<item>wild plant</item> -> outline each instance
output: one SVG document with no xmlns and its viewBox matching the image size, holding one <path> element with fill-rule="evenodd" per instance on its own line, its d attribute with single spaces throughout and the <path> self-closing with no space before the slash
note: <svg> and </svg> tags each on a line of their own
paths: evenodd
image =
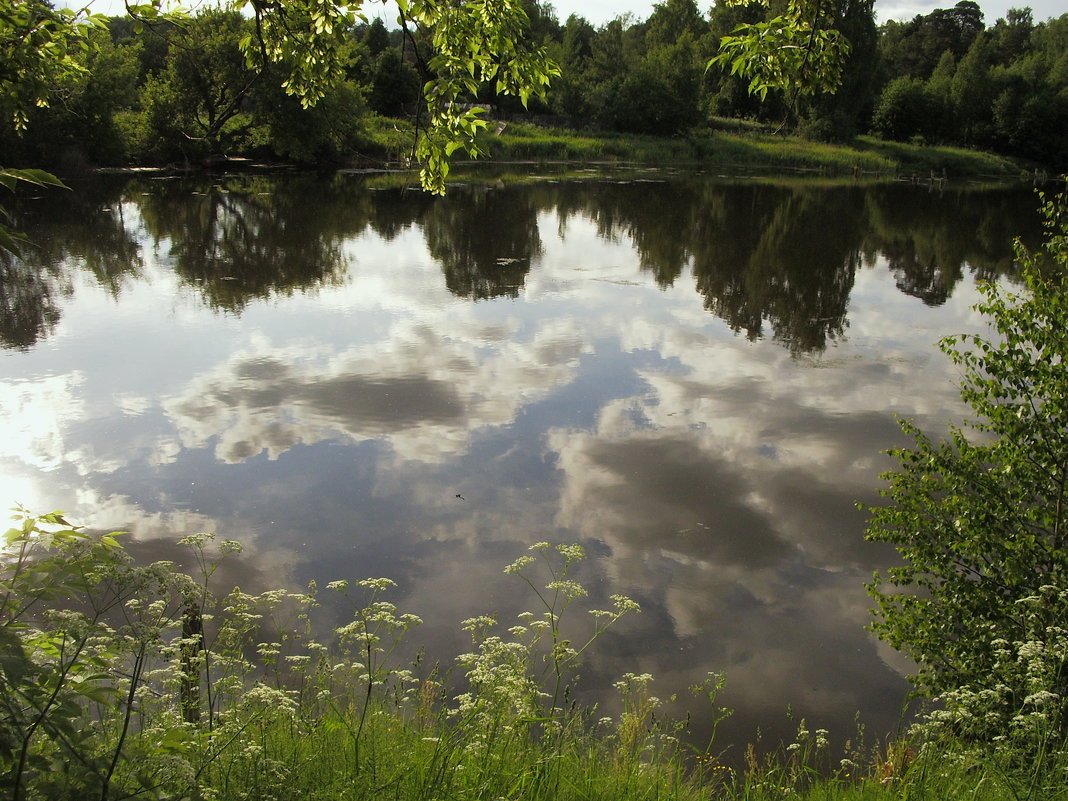
<svg viewBox="0 0 1068 801">
<path fill-rule="evenodd" d="M 569 576 L 571 567 L 585 558 L 585 552 L 581 545 L 551 545 L 546 542 L 537 542 L 528 549 L 533 553 L 520 557 L 505 568 L 504 573 L 518 576 L 532 589 L 543 611 L 540 616 L 527 612 L 520 615 L 521 624 L 509 630 L 532 653 L 545 635 L 548 639 L 548 652 L 542 659 L 546 669 L 534 679 L 538 686 L 547 688 L 550 701 L 547 711 L 550 717 L 559 713 L 566 688 L 566 678 L 579 662 L 582 654 L 610 627 L 627 614 L 640 611 L 639 605 L 624 595 L 612 595 L 613 608 L 609 610 L 594 609 L 589 612 L 595 623 L 593 632 L 587 635 L 581 645 L 575 647 L 571 639 L 565 636 L 561 626 L 561 617 L 574 601 L 587 595 L 585 588 Z M 544 586 L 537 585 L 528 572 L 535 564 L 547 572 L 550 579 Z"/>
<path fill-rule="evenodd" d="M 1045 584 L 1033 595 L 1017 600 L 1014 611 L 1022 636 L 1013 642 L 1000 638 L 991 638 L 993 681 L 964 685 L 939 695 L 936 708 L 930 710 L 913 732 L 922 743 L 925 753 L 939 753 L 940 763 L 955 763 L 962 769 L 975 769 L 978 765 L 1017 799 L 1050 798 L 1053 791 L 1068 786 L 1068 736 L 1066 730 L 1068 675 L 1068 590 Z"/>
<path fill-rule="evenodd" d="M 655 751 L 666 742 L 674 742 L 674 738 L 661 730 L 656 719 L 656 710 L 660 708 L 662 700 L 651 694 L 650 687 L 653 677 L 647 673 L 640 674 L 626 673 L 613 685 L 622 698 L 622 707 L 615 729 L 616 748 L 615 753 L 616 763 L 626 772 L 641 770 L 642 766 L 654 760 Z"/>
<path fill-rule="evenodd" d="M 554 545 L 540 541 L 503 570 L 518 577 L 532 589 L 541 613 L 523 612 L 505 635 L 492 633 L 499 623 L 489 615 L 464 620 L 462 627 L 471 634 L 475 649 L 456 658 L 467 684 L 467 690 L 457 695 L 449 712 L 452 721 L 466 732 L 465 747 L 478 771 L 490 776 L 515 753 L 541 753 L 538 762 L 527 769 L 518 786 L 526 790 L 558 784 L 563 744 L 576 735 L 575 727 L 581 727 L 581 717 L 568 708 L 581 655 L 611 626 L 627 614 L 639 611 L 638 604 L 623 595 L 611 595 L 612 608 L 590 610 L 593 625 L 576 640 L 565 631 L 564 613 L 588 592 L 570 576 L 574 566 L 586 556 L 581 545 Z M 530 751 L 531 742 L 536 742 L 541 751 Z M 538 568 L 544 573 L 539 579 L 534 576 Z"/>
<path fill-rule="evenodd" d="M 596 797 L 689 797 L 693 791 L 678 756 L 678 728 L 661 719 L 648 675 L 626 675 L 618 685 L 624 701 L 618 719 L 592 723 L 593 710 L 580 708 L 572 696 L 580 658 L 603 633 L 638 604 L 616 595 L 611 608 L 580 616 L 564 615 L 586 592 L 571 576 L 583 549 L 539 543 L 507 569 L 533 588 L 540 612 L 526 612 L 503 633 L 490 616 L 465 621 L 475 647 L 458 658 L 458 692 L 436 670 L 421 679 L 397 654 L 419 620 L 385 599 L 393 583 L 385 579 L 331 582 L 326 588 L 350 600 L 353 616 L 321 643 L 312 618 L 320 600 L 314 584 L 305 592 L 217 592 L 219 561 L 240 552 L 238 544 L 201 533 L 181 540 L 191 551 L 195 576 L 186 576 L 169 563 L 135 566 L 114 535 L 91 536 L 57 514 L 34 517 L 19 509 L 19 525 L 7 533 L 0 575 L 0 764 L 5 789 L 15 801 L 75 798 L 276 799 Z M 722 683 L 719 678 L 702 686 L 712 699 Z"/>
<path fill-rule="evenodd" d="M 180 665 L 180 700 L 183 719 L 192 723 L 199 722 L 202 714 L 201 689 L 206 696 L 207 726 L 211 730 L 219 703 L 216 696 L 214 655 L 222 651 L 211 640 L 217 597 L 211 585 L 211 580 L 225 556 L 241 554 L 241 545 L 232 539 L 219 542 L 216 554 L 209 554 L 208 546 L 214 543 L 215 537 L 212 533 L 198 533 L 180 538 L 178 544 L 189 548 L 197 569 L 196 578 L 188 577 L 183 599 L 181 639 L 176 643 Z M 229 626 L 220 632 L 224 637 L 235 627 L 240 616 L 228 613 L 224 618 Z M 205 635 L 205 623 L 209 625 Z"/>
<path fill-rule="evenodd" d="M 361 746 L 368 718 L 374 706 L 374 693 L 394 693 L 394 700 L 398 708 L 409 700 L 408 689 L 414 689 L 415 679 L 411 672 L 392 664 L 391 658 L 407 633 L 422 622 L 415 614 L 399 612 L 396 606 L 380 597 L 396 583 L 386 578 L 369 578 L 355 582 L 367 595 L 354 612 L 352 621 L 335 630 L 341 658 L 333 667 L 334 683 L 326 696 L 339 720 L 343 721 L 351 741 L 355 772 L 361 769 Z M 329 583 L 327 587 L 350 598 L 348 581 L 340 580 Z M 337 707 L 338 699 L 345 699 L 348 708 Z"/>
<path fill-rule="evenodd" d="M 798 722 L 794 739 L 768 754 L 760 755 L 752 743 L 747 747 L 745 758 L 745 769 L 741 790 L 745 798 L 773 798 L 803 794 L 829 781 L 835 781 L 849 768 L 849 763 L 840 763 L 837 768 L 832 765 L 829 731 L 821 728 L 812 729 L 802 717 Z"/>
<path fill-rule="evenodd" d="M 20 507 L 14 510 L 17 526 L 6 531 L 0 571 L 0 760 L 3 784 L 17 801 L 30 797 L 58 797 L 72 791 L 106 801 L 112 794 L 119 769 L 138 747 L 135 725 L 138 704 L 164 631 L 177 609 L 181 582 L 166 563 L 135 567 L 113 534 L 94 538 L 56 513 L 35 517 Z"/>
<path fill-rule="evenodd" d="M 694 756 L 696 777 L 704 784 L 714 787 L 725 786 L 734 782 L 736 778 L 734 770 L 724 763 L 722 754 L 714 751 L 717 744 L 717 734 L 720 724 L 733 714 L 733 710 L 719 704 L 719 695 L 726 685 L 726 677 L 724 673 L 709 672 L 703 680 L 689 688 L 692 695 L 707 702 L 710 714 L 709 733 L 702 748 L 690 743 L 689 747 Z"/>
</svg>

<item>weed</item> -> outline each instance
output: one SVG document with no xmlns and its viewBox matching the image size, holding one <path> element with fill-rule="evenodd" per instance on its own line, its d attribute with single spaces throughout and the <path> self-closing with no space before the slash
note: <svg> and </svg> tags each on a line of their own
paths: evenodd
<svg viewBox="0 0 1068 801">
<path fill-rule="evenodd" d="M 627 673 L 615 684 L 623 702 L 616 718 L 603 717 L 570 701 L 580 658 L 607 629 L 638 606 L 620 595 L 584 623 L 570 609 L 586 592 L 572 574 L 584 554 L 580 546 L 539 543 L 507 568 L 529 587 L 538 606 L 505 629 L 490 615 L 463 622 L 473 641 L 452 679 L 435 669 L 426 676 L 397 658 L 398 648 L 420 622 L 387 600 L 393 582 L 382 578 L 331 582 L 325 589 L 349 600 L 352 616 L 324 643 L 313 636 L 319 590 L 218 593 L 216 568 L 240 546 L 202 533 L 184 539 L 197 570 L 189 577 L 165 562 L 139 567 L 125 554 L 116 535 L 91 536 L 55 513 L 36 517 L 19 508 L 0 563 L 0 785 L 14 801 L 147 798 L 235 801 L 239 799 L 405 800 L 586 799 L 693 801 L 697 799 L 888 799 L 893 798 L 1064 799 L 1065 744 L 1042 740 L 1042 698 L 1022 699 L 1014 749 L 981 753 L 959 737 L 949 737 L 937 716 L 911 739 L 892 743 L 865 762 L 861 743 L 835 764 L 825 731 L 798 724 L 796 740 L 764 757 L 749 749 L 745 771 L 724 765 L 715 751 L 715 726 L 729 713 L 716 703 L 725 678 L 715 673 L 692 689 L 713 707 L 713 735 L 703 747 L 688 746 L 685 725 L 664 718 L 649 675 Z M 1005 650 L 1005 668 L 1042 673 L 1052 662 L 1037 657 L 1038 647 L 1022 643 Z M 1017 746 L 1039 741 L 1049 757 L 1039 775 Z M 978 698 L 960 701 L 973 710 Z M 1047 654 L 1061 641 L 1047 640 Z"/>
</svg>

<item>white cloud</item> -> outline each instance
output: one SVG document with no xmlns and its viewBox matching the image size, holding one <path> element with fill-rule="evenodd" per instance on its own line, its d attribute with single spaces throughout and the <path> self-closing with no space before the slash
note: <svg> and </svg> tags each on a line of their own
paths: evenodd
<svg viewBox="0 0 1068 801">
<path fill-rule="evenodd" d="M 513 421 L 519 409 L 569 380 L 583 346 L 572 322 L 558 319 L 540 327 L 530 342 L 500 341 L 512 325 L 488 325 L 465 318 L 435 331 L 421 322 L 419 306 L 409 306 L 410 318 L 395 321 L 384 340 L 331 353 L 257 342 L 232 354 L 227 361 L 195 377 L 180 394 L 165 400 L 162 405 L 175 426 L 183 448 L 202 448 L 215 439 L 215 457 L 227 463 L 241 462 L 264 452 L 273 460 L 296 445 L 338 438 L 352 442 L 380 440 L 401 460 L 434 463 L 463 452 L 474 432 L 484 427 L 505 425 Z"/>
<path fill-rule="evenodd" d="M 7 458 L 16 459 L 39 470 L 54 470 L 70 459 L 65 439 L 65 429 L 87 417 L 86 405 L 81 393 L 86 377 L 80 370 L 67 373 L 28 380 L 0 382 L 0 427 L 4 432 L 4 437 L 0 439 L 0 454 Z"/>
</svg>

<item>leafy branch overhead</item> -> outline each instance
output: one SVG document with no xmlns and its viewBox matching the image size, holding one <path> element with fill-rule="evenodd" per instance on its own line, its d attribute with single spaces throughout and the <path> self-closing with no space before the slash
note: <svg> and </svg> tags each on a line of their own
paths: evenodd
<svg viewBox="0 0 1068 801">
<path fill-rule="evenodd" d="M 398 23 L 408 32 L 417 32 L 431 42 L 432 53 L 426 64 L 429 75 L 423 90 L 427 113 L 416 151 L 423 165 L 421 177 L 425 189 L 442 194 L 450 156 L 459 149 L 477 154 L 476 138 L 485 125 L 480 108 L 470 105 L 484 86 L 498 94 L 517 96 L 525 105 L 531 97 L 543 97 L 551 78 L 560 73 L 542 47 L 529 46 L 525 32 L 530 24 L 521 0 L 475 0 L 459 3 L 430 0 L 400 0 Z M 258 73 L 278 73 L 283 91 L 298 98 L 304 107 L 314 106 L 346 78 L 346 61 L 353 26 L 366 21 L 362 12 L 365 0 L 230 0 L 225 9 L 251 18 L 250 30 L 238 41 L 248 67 Z M 42 0 L 0 0 L 0 97 L 11 107 L 15 129 L 25 129 L 29 109 L 48 105 L 61 78 L 86 71 L 84 54 L 93 46 L 91 31 L 106 26 L 106 18 L 83 11 L 56 10 Z M 187 24 L 183 13 L 159 0 L 125 5 L 133 20 L 135 32 L 160 23 Z"/>
<path fill-rule="evenodd" d="M 105 17 L 64 9 L 55 9 L 41 0 L 0 0 L 0 96 L 8 107 L 9 120 L 16 131 L 25 131 L 29 110 L 48 105 L 51 88 L 68 77 L 85 72 L 81 57 L 88 46 L 88 30 L 105 25 Z"/>
<path fill-rule="evenodd" d="M 560 73 L 542 48 L 528 48 L 523 41 L 528 22 L 521 0 L 478 0 L 458 4 L 433 0 L 398 0 L 398 22 L 405 30 L 411 26 L 429 33 L 433 53 L 427 65 L 432 76 L 423 89 L 429 117 L 415 151 L 422 165 L 421 180 L 425 190 L 443 195 L 451 154 L 462 148 L 472 155 L 479 154 L 476 138 L 487 123 L 480 117 L 484 109 L 467 105 L 483 86 L 492 86 L 496 93 L 518 96 L 525 106 L 532 96 L 543 96 L 551 78 Z M 254 13 L 255 30 L 240 41 L 250 68 L 272 63 L 289 68 L 281 87 L 308 107 L 317 103 L 344 73 L 341 57 L 348 32 L 357 21 L 366 21 L 361 11 L 364 0 L 338 3 L 333 0 L 282 0 L 266 3 L 255 0 L 233 0 L 232 9 Z"/>
<path fill-rule="evenodd" d="M 709 61 L 709 68 L 716 66 L 749 80 L 748 91 L 764 100 L 771 90 L 783 93 L 789 105 L 794 105 L 798 98 L 833 92 L 841 85 L 843 68 L 851 45 L 835 27 L 840 15 L 840 0 L 790 0 L 784 12 L 765 21 L 740 25 L 730 34 L 721 39 L 719 53 Z M 741 7 L 754 5 L 750 0 L 725 0 L 727 6 Z M 768 6 L 767 0 L 760 0 L 755 5 Z"/>
<path fill-rule="evenodd" d="M 444 182 L 449 170 L 449 156 L 462 147 L 471 155 L 480 154 L 476 136 L 487 126 L 482 107 L 464 104 L 465 98 L 475 98 L 481 86 L 491 86 L 496 94 L 517 96 L 525 107 L 532 96 L 543 97 L 551 78 L 560 74 L 559 68 L 549 59 L 544 48 L 530 48 L 522 45 L 529 18 L 518 0 L 479 0 L 475 2 L 447 3 L 399 0 L 400 22 L 406 26 L 410 22 L 431 32 L 433 55 L 428 65 L 434 77 L 423 88 L 430 116 L 429 123 L 417 149 L 417 154 L 422 165 L 421 178 L 424 188 L 438 194 L 444 193 Z"/>
</svg>

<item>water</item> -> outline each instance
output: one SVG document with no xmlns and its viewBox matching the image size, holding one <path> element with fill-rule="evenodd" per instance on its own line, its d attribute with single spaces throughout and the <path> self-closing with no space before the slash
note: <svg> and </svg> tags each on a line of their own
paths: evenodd
<svg viewBox="0 0 1068 801">
<path fill-rule="evenodd" d="M 535 599 L 501 569 L 535 541 L 583 542 L 591 556 L 580 573 L 596 606 L 617 591 L 634 597 L 645 610 L 603 638 L 584 664 L 579 689 L 611 709 L 609 686 L 623 671 L 653 673 L 659 696 L 682 695 L 710 670 L 728 675 L 723 701 L 737 712 L 720 731 L 723 744 L 789 735 L 787 712 L 849 737 L 858 711 L 873 733 L 894 727 L 906 692 L 906 663 L 864 631 L 870 605 L 863 583 L 894 554 L 863 540 L 865 517 L 855 503 L 877 503 L 885 449 L 904 444 L 894 416 L 906 416 L 934 434 L 965 414 L 956 393 L 958 373 L 933 345 L 941 335 L 986 330 L 973 310 L 979 278 L 1013 282 L 1010 238 L 1037 236 L 1036 202 L 1027 187 L 822 184 L 645 172 L 589 171 L 579 176 L 475 173 L 445 199 L 429 199 L 394 176 L 101 177 L 70 192 L 21 198 L 14 212 L 35 244 L 22 264 L 4 261 L 0 306 L 0 496 L 42 512 L 60 507 L 86 526 L 131 531 L 130 549 L 147 558 L 182 558 L 172 541 L 186 532 L 213 531 L 247 546 L 228 576 L 249 588 L 384 575 L 400 584 L 391 600 L 427 621 L 415 638 L 446 665 L 466 645 L 457 622 L 476 614 L 495 612 L 506 625 Z M 700 730 L 704 711 L 680 700 L 674 712 L 694 711 Z"/>
</svg>

